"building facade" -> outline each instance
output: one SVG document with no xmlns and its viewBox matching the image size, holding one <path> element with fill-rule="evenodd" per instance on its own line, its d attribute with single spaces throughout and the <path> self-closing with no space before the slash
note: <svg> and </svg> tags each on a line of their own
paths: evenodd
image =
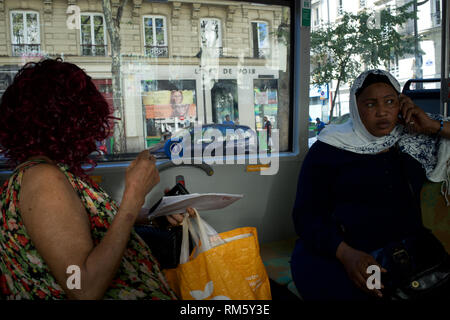
<svg viewBox="0 0 450 320">
<path fill-rule="evenodd" d="M 262 128 L 262 117 L 268 115 L 275 129 L 278 125 L 279 110 L 286 107 L 289 102 L 279 97 L 280 81 L 289 81 L 280 78 L 280 74 L 286 73 L 288 68 L 287 53 L 288 44 L 278 40 L 277 34 L 282 23 L 289 25 L 291 18 L 289 8 L 273 5 L 265 5 L 234 1 L 203 0 L 155 2 L 139 0 L 131 0 L 124 6 L 120 25 L 121 47 L 121 78 L 127 152 L 137 152 L 158 141 L 165 131 L 174 131 L 198 121 L 205 123 L 222 123 L 227 115 L 235 122 L 257 130 Z M 97 86 L 113 107 L 111 81 L 111 43 L 101 0 L 0 0 L 0 91 L 4 91 L 11 81 L 15 72 L 28 61 L 35 61 L 45 57 L 60 57 L 81 67 L 93 78 Z M 112 0 L 113 16 L 117 13 L 121 0 Z"/>
<path fill-rule="evenodd" d="M 417 15 L 417 33 L 420 37 L 419 48 L 424 52 L 419 54 L 418 68 L 416 68 L 416 58 L 414 54 L 405 56 L 391 62 L 389 70 L 399 81 L 402 87 L 408 79 L 417 78 L 440 78 L 441 52 L 441 0 L 429 0 L 425 2 L 418 0 Z M 413 0 L 314 0 L 311 3 L 311 20 L 312 30 L 316 29 L 323 23 L 333 23 L 339 20 L 344 12 L 358 13 L 364 10 L 379 12 L 385 9 L 398 7 L 414 1 Z M 349 112 L 349 85 L 345 84 L 336 92 L 336 82 L 335 81 L 322 88 L 311 88 L 310 98 L 310 116 L 314 119 L 318 117 L 325 121 L 329 120 L 329 112 L 331 104 L 331 98 L 336 94 L 338 94 L 333 116 L 340 116 Z M 414 35 L 414 21 L 410 20 L 403 28 L 402 32 L 409 35 Z"/>
</svg>

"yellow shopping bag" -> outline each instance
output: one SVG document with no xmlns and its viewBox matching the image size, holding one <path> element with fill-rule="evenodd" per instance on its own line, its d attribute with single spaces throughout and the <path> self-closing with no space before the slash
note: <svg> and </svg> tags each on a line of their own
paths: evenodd
<svg viewBox="0 0 450 320">
<path fill-rule="evenodd" d="M 169 283 L 178 296 L 184 300 L 271 300 L 270 286 L 268 276 L 260 256 L 256 228 L 250 227 L 239 228 L 219 234 L 221 240 L 219 245 L 213 246 L 217 241 L 217 236 L 205 235 L 204 222 L 197 214 L 196 218 L 199 231 L 197 236 L 191 222 L 183 223 L 183 237 L 182 252 L 180 258 L 180 263 L 177 268 L 164 270 Z M 188 249 L 188 230 L 193 237 L 196 246 L 192 254 L 187 258 L 183 257 Z"/>
</svg>

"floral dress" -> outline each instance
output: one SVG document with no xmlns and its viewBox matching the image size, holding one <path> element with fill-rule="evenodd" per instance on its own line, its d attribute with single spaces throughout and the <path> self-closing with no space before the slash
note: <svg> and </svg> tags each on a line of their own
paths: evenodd
<svg viewBox="0 0 450 320">
<path fill-rule="evenodd" d="M 23 174 L 26 169 L 34 165 L 45 162 L 41 160 L 33 160 L 25 163 L 15 170 L 9 180 L 5 182 L 0 192 L 0 299 L 67 299 L 67 295 L 58 283 L 28 235 L 19 211 L 18 200 Z M 133 230 L 119 268 L 110 286 L 104 295 L 104 299 L 176 299 L 148 246 Z M 67 166 L 58 163 L 58 166 L 67 178 L 84 204 L 90 223 L 92 240 L 96 246 L 105 235 L 118 209 L 117 204 L 109 197 L 107 193 L 94 183 L 88 183 L 69 172 Z"/>
</svg>

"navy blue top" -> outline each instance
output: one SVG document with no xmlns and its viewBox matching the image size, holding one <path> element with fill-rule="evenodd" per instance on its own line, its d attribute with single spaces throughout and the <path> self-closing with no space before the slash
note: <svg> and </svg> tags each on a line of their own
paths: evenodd
<svg viewBox="0 0 450 320">
<path fill-rule="evenodd" d="M 318 132 L 318 135 L 321 131 L 321 130 L 325 128 L 325 123 L 321 121 L 320 122 L 318 125 L 316 122 L 316 128 Z"/>
<path fill-rule="evenodd" d="M 399 153 L 393 147 L 387 152 L 374 155 L 358 154 L 340 149 L 318 141 L 312 145 L 303 163 L 298 182 L 296 200 L 293 212 L 294 223 L 296 231 L 307 247 L 319 254 L 335 257 L 337 246 L 343 241 L 356 249 L 369 252 L 384 246 L 389 242 L 399 240 L 425 230 L 422 223 L 420 208 L 420 191 L 426 179 L 425 173 L 420 163 L 407 154 Z M 414 197 L 404 176 L 407 176 L 414 191 Z"/>
</svg>

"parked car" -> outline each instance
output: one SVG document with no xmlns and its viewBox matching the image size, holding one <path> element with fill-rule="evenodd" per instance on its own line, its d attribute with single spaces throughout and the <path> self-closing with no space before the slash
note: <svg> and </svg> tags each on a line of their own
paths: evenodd
<svg viewBox="0 0 450 320">
<path fill-rule="evenodd" d="M 222 148 L 224 156 L 229 155 L 246 154 L 258 152 L 257 134 L 254 130 L 247 126 L 242 125 L 220 124 L 206 124 L 201 127 L 201 134 L 197 134 L 199 137 L 194 134 L 194 126 L 175 132 L 169 139 L 165 141 L 164 146 L 157 150 L 155 150 L 151 153 L 164 153 L 168 158 L 179 157 L 183 157 L 186 144 L 182 137 L 188 134 L 190 141 L 191 157 L 195 157 L 195 148 L 201 149 L 202 157 L 206 151 L 205 156 L 215 156 L 216 150 Z"/>
</svg>

